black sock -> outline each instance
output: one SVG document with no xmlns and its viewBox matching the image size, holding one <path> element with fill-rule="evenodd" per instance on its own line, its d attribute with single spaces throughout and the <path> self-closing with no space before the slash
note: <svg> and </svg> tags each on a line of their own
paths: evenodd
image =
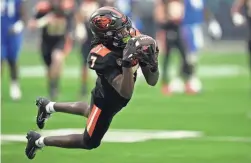
<svg viewBox="0 0 251 163">
<path fill-rule="evenodd" d="M 194 72 L 194 65 L 192 65 L 192 64 L 188 62 L 187 58 L 187 54 L 184 46 L 183 45 L 182 41 L 178 46 L 178 49 L 180 53 L 182 61 L 182 65 L 181 69 L 180 74 L 182 77 L 184 81 L 186 81 L 191 77 Z"/>
<path fill-rule="evenodd" d="M 10 69 L 11 80 L 13 81 L 17 81 L 18 79 L 18 75 L 16 62 L 14 61 L 12 61 L 8 60 L 9 65 Z"/>
<path fill-rule="evenodd" d="M 55 79 L 51 79 L 49 82 L 49 90 L 50 98 L 53 100 L 55 100 L 57 96 L 58 92 L 58 87 L 59 79 L 57 78 L 53 78 Z"/>
</svg>

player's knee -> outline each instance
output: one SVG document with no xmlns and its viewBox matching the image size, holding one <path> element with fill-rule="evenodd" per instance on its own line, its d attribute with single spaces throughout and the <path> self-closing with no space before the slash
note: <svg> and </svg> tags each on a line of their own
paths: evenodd
<svg viewBox="0 0 251 163">
<path fill-rule="evenodd" d="M 63 52 L 59 50 L 55 50 L 52 55 L 52 59 L 54 63 L 62 63 L 64 59 L 64 53 Z"/>
<path fill-rule="evenodd" d="M 100 146 L 100 142 L 84 142 L 83 149 L 90 150 L 92 150 L 98 148 Z"/>
<path fill-rule="evenodd" d="M 88 137 L 85 133 L 84 136 L 83 141 L 84 139 L 83 148 L 82 146 L 83 149 L 92 150 L 98 148 L 100 145 L 100 141 L 96 140 L 93 139 L 89 137 L 89 134 Z"/>
</svg>

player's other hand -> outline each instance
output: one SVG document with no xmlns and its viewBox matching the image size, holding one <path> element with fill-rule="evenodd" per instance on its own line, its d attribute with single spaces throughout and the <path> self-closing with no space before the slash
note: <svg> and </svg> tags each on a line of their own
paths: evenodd
<svg viewBox="0 0 251 163">
<path fill-rule="evenodd" d="M 20 20 L 18 21 L 12 25 L 10 29 L 9 28 L 9 33 L 12 34 L 12 35 L 21 33 L 24 29 L 24 25 L 23 21 Z"/>
<path fill-rule="evenodd" d="M 238 12 L 234 12 L 232 15 L 232 20 L 234 25 L 237 26 L 241 26 L 245 24 L 246 20 L 244 16 Z"/>
<path fill-rule="evenodd" d="M 127 43 L 127 44 L 124 50 L 123 51 L 122 66 L 128 68 L 132 67 L 136 64 L 138 63 L 137 56 L 137 48 L 135 42 L 136 44 L 137 39 L 133 38 L 131 38 Z"/>
<path fill-rule="evenodd" d="M 137 48 L 137 52 L 138 56 L 137 57 L 139 60 L 141 66 L 143 66 L 156 67 L 158 62 L 158 56 L 159 50 L 156 41 L 152 37 L 145 35 L 141 35 L 134 38 L 138 39 L 137 40 L 135 44 L 136 44 Z"/>
<path fill-rule="evenodd" d="M 221 39 L 222 35 L 222 29 L 218 21 L 214 19 L 210 21 L 208 27 L 208 32 L 210 36 L 214 39 L 218 40 Z"/>
</svg>

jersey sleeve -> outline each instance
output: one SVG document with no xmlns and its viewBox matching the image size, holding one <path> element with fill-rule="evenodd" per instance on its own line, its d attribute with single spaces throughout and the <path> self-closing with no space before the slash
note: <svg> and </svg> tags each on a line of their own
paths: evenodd
<svg viewBox="0 0 251 163">
<path fill-rule="evenodd" d="M 114 53 L 102 45 L 98 45 L 92 49 L 88 57 L 88 62 L 89 68 L 95 70 L 98 75 L 106 78 L 110 84 L 113 80 L 113 79 L 121 73 L 117 67 L 117 62 L 115 57 L 116 56 L 111 53 Z"/>
<path fill-rule="evenodd" d="M 88 58 L 88 62 L 89 68 L 98 71 L 102 71 L 108 67 L 113 66 L 111 65 L 116 64 L 116 59 L 113 58 L 112 55 L 113 52 L 111 51 L 107 48 L 101 44 L 96 46 L 90 51 Z"/>
</svg>

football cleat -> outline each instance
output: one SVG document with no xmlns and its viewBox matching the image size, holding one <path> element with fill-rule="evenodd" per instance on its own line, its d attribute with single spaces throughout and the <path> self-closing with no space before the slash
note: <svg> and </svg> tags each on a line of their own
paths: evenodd
<svg viewBox="0 0 251 163">
<path fill-rule="evenodd" d="M 22 96 L 22 93 L 20 87 L 17 83 L 12 83 L 10 87 L 10 96 L 12 99 L 13 100 L 20 100 Z"/>
<path fill-rule="evenodd" d="M 38 107 L 38 111 L 36 121 L 38 128 L 43 129 L 45 124 L 45 122 L 50 116 L 49 112 L 48 114 L 46 110 L 46 105 L 49 104 L 50 101 L 49 100 L 45 98 L 39 97 L 36 101 L 36 106 Z"/>
<path fill-rule="evenodd" d="M 25 151 L 26 156 L 30 159 L 33 159 L 35 157 L 36 153 L 37 150 L 42 148 L 38 147 L 35 143 L 37 139 L 38 140 L 41 136 L 41 135 L 33 131 L 29 131 L 31 132 L 28 132 L 26 137 L 28 141 L 27 144 Z"/>
</svg>

